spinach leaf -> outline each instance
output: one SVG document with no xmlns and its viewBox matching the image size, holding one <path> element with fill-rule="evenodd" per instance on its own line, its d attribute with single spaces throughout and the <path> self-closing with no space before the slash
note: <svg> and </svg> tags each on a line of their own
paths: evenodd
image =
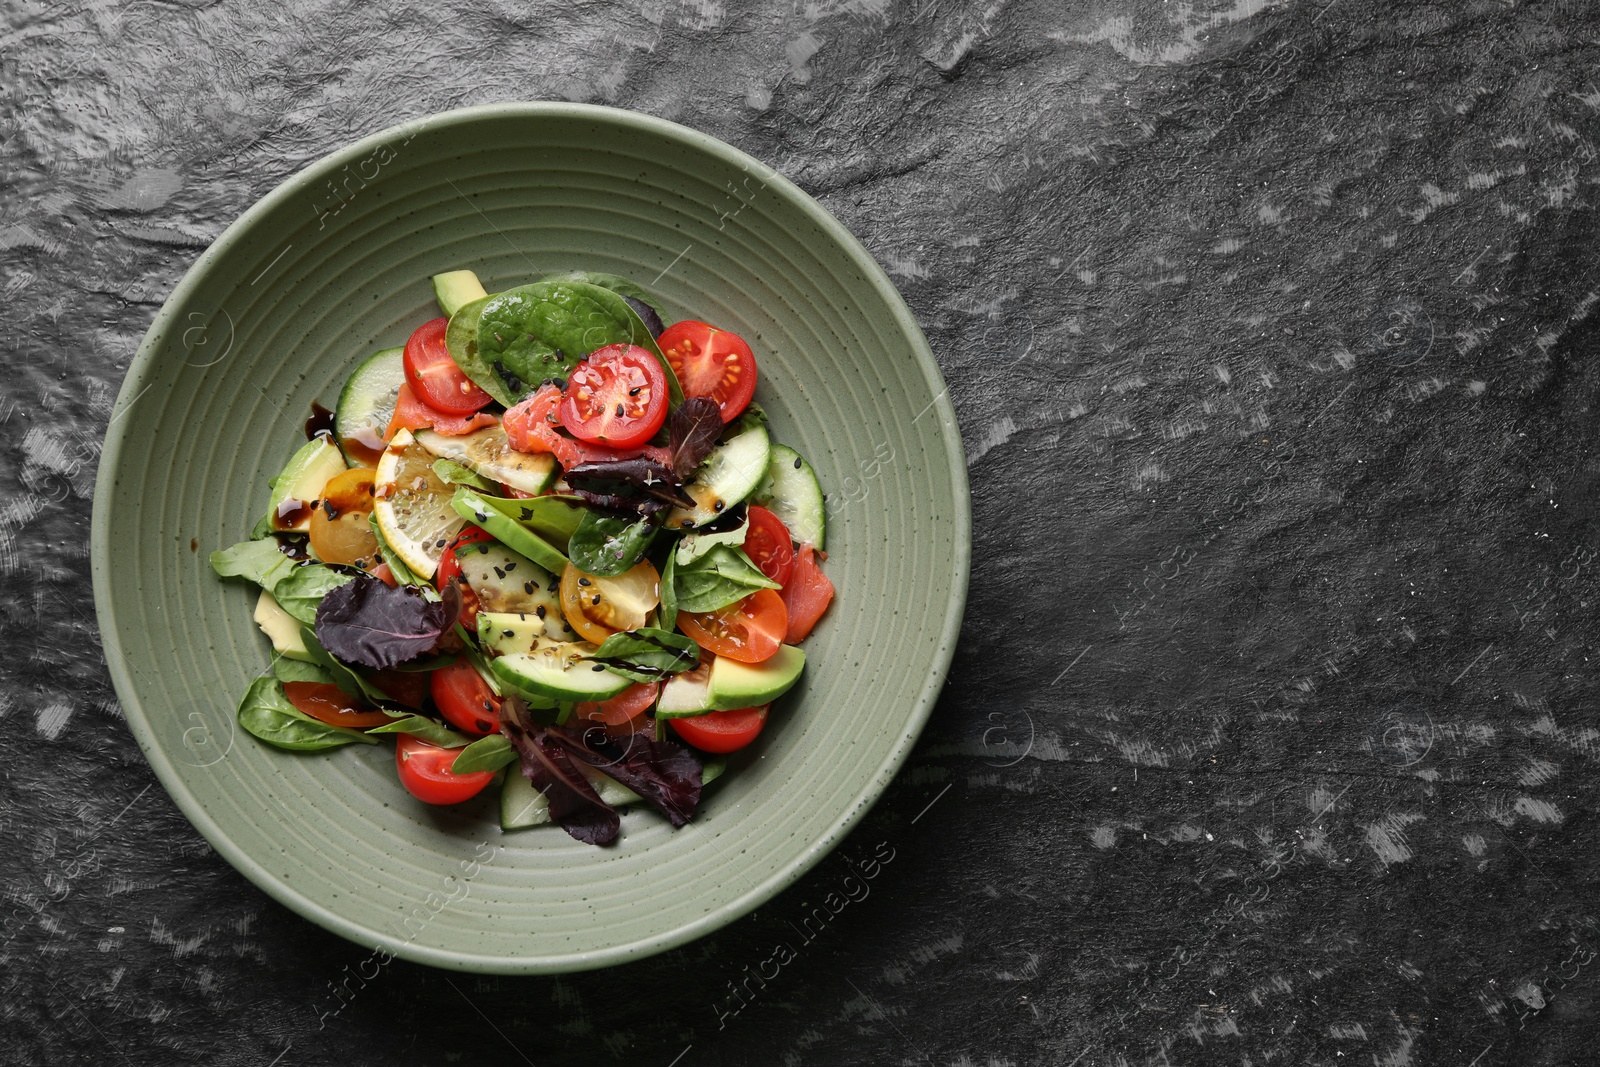
<svg viewBox="0 0 1600 1067">
<path fill-rule="evenodd" d="M 670 413 L 668 421 L 670 467 L 680 480 L 688 480 L 715 446 L 724 429 L 719 405 L 709 398 L 696 397 L 687 399 Z"/>
<path fill-rule="evenodd" d="M 448 584 L 440 601 L 428 601 L 414 586 L 391 587 L 371 575 L 362 574 L 348 584 L 329 591 L 316 610 L 314 620 L 317 640 L 325 650 L 347 663 L 375 670 L 390 669 L 432 651 L 442 636 L 454 627 L 461 608 L 461 594 L 457 583 Z"/>
<path fill-rule="evenodd" d="M 714 546 L 704 555 L 690 564 L 676 567 L 674 577 L 674 593 L 676 610 L 699 613 L 718 610 L 761 588 L 780 589 L 779 584 L 767 578 L 741 549 L 722 544 Z"/>
<path fill-rule="evenodd" d="M 684 565 L 693 563 L 719 544 L 725 544 L 739 549 L 745 541 L 749 529 L 748 516 L 746 512 L 740 522 L 731 529 L 724 531 L 714 531 L 710 529 L 687 534 L 681 538 L 674 552 L 675 558 Z"/>
<path fill-rule="evenodd" d="M 518 760 L 518 754 L 505 735 L 495 734 L 477 740 L 466 746 L 457 757 L 451 767 L 452 773 L 463 774 L 477 771 L 494 770 Z"/>
<path fill-rule="evenodd" d="M 584 511 L 578 526 L 569 541 L 568 554 L 574 566 L 581 571 L 600 577 L 612 577 L 622 574 L 637 564 L 650 544 L 657 528 L 649 519 L 630 520 L 607 516 L 595 511 Z"/>
<path fill-rule="evenodd" d="M 318 751 L 353 743 L 378 744 L 360 731 L 322 723 L 302 713 L 287 700 L 280 682 L 276 678 L 264 677 L 251 682 L 238 708 L 238 720 L 244 729 L 261 740 L 280 748 L 295 751 Z"/>
<path fill-rule="evenodd" d="M 645 627 L 610 635 L 590 657 L 606 666 L 609 670 L 638 682 L 656 682 L 665 675 L 693 669 L 698 663 L 699 647 L 693 640 L 669 630 Z"/>
<path fill-rule="evenodd" d="M 215 551 L 210 554 L 209 561 L 212 568 L 220 577 L 242 577 L 269 591 L 294 568 L 294 560 L 283 554 L 276 538 L 268 536 L 263 539 L 240 542 L 226 549 Z"/>
<path fill-rule="evenodd" d="M 660 308 L 655 298 L 643 288 L 625 277 L 602 272 L 579 271 L 575 270 L 538 279 L 542 282 L 586 283 L 610 290 L 625 298 L 636 299 L 660 315 Z"/>
<path fill-rule="evenodd" d="M 661 574 L 660 589 L 660 603 L 658 611 L 658 621 L 662 629 L 671 630 L 675 628 L 678 610 L 675 586 L 676 566 L 676 551 L 669 551 Z"/>
<path fill-rule="evenodd" d="M 452 730 L 439 721 L 412 713 L 406 713 L 386 724 L 370 729 L 367 734 L 383 734 L 404 733 L 414 735 L 431 744 L 446 748 L 459 748 L 469 746 L 471 738 Z"/>
<path fill-rule="evenodd" d="M 478 356 L 490 367 L 501 367 L 523 383 L 534 384 L 551 377 L 564 377 L 585 355 L 605 345 L 634 342 L 633 314 L 619 295 L 587 283 L 543 282 L 514 288 L 491 297 L 478 314 Z"/>
<path fill-rule="evenodd" d="M 337 685 L 338 681 L 332 672 L 316 664 L 291 659 L 281 656 L 276 656 L 271 666 L 273 674 L 280 682 L 306 682 Z"/>
<path fill-rule="evenodd" d="M 354 574 L 339 572 L 321 563 L 305 563 L 296 567 L 278 582 L 272 591 L 280 606 L 300 623 L 308 625 L 315 624 L 318 607 L 328 593 L 355 580 Z"/>
<path fill-rule="evenodd" d="M 499 486 L 470 469 L 452 460 L 442 457 L 435 460 L 432 466 L 435 473 L 446 484 L 464 485 L 483 491 L 495 491 Z"/>
</svg>

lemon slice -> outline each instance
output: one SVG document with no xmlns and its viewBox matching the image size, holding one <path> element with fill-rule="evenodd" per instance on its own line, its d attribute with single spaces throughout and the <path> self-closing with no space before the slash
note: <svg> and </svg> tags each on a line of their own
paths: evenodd
<svg viewBox="0 0 1600 1067">
<path fill-rule="evenodd" d="M 430 579 L 434 574 L 446 545 L 464 525 L 464 521 L 451 505 L 454 489 L 442 481 L 433 470 L 434 456 L 415 441 L 409 430 L 400 430 L 386 448 L 377 465 L 374 486 L 374 513 L 379 529 L 394 552 L 419 578 Z"/>
</svg>

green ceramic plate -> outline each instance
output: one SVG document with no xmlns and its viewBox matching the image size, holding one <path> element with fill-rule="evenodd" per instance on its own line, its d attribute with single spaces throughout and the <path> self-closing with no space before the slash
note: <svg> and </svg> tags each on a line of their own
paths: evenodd
<svg viewBox="0 0 1600 1067">
<path fill-rule="evenodd" d="M 601 967 L 676 947 L 747 913 L 790 884 L 828 852 L 873 803 L 901 765 L 935 702 L 956 642 L 968 578 L 970 513 L 959 432 L 936 365 L 912 316 L 875 262 L 830 214 L 769 167 L 716 140 L 668 122 L 612 109 L 566 104 L 513 104 L 459 110 L 380 133 L 334 154 L 277 188 L 230 227 L 185 276 L 156 318 L 125 380 L 105 444 L 94 505 L 92 560 L 97 609 L 111 674 L 131 728 L 169 794 L 223 857 L 276 899 L 338 935 L 415 961 L 474 972 L 541 973 Z M 814 463 L 830 500 L 827 568 L 839 597 L 812 639 L 804 681 L 776 707 L 766 733 L 709 792 L 697 820 L 677 832 L 651 812 L 626 813 L 618 845 L 587 847 L 548 827 L 502 835 L 486 800 L 452 810 L 413 803 L 396 782 L 390 745 L 297 756 L 259 744 L 234 724 L 236 700 L 269 661 L 269 647 L 251 622 L 253 590 L 212 576 L 206 553 L 245 537 L 314 400 L 331 404 L 354 363 L 437 315 L 428 276 L 462 266 L 475 269 L 492 291 L 573 267 L 627 275 L 658 293 L 672 317 L 699 317 L 737 330 L 755 349 L 774 433 Z"/>
</svg>

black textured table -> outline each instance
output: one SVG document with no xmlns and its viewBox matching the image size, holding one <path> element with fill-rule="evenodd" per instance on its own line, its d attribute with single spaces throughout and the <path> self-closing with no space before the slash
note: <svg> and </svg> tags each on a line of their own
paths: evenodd
<svg viewBox="0 0 1600 1067">
<path fill-rule="evenodd" d="M 0 1060 L 18 1063 L 721 1065 L 1557 1064 L 1595 1062 L 1600 985 L 1596 829 L 1600 718 L 1591 655 L 1600 600 L 1600 462 L 1595 455 L 1600 17 L 1587 3 L 1460 0 L 1443 3 L 1096 0 L 1092 3 L 592 3 L 9 3 L 0 26 L 0 312 L 5 324 L 0 570 L 5 651 L 0 707 Z M 556 979 L 481 979 L 373 958 L 273 903 L 212 852 L 161 791 L 127 731 L 102 663 L 88 582 L 87 533 L 99 443 L 127 361 L 167 292 L 228 221 L 301 166 L 370 131 L 461 104 L 540 97 L 611 103 L 682 121 L 769 161 L 840 216 L 898 283 L 943 365 L 967 443 L 976 525 L 970 606 L 948 688 L 913 759 L 853 837 L 794 888 L 721 933 L 645 963 Z"/>
</svg>

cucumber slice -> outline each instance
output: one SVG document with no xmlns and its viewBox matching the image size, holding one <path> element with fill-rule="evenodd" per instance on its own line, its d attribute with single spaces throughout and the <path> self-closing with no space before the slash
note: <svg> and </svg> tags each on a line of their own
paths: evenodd
<svg viewBox="0 0 1600 1067">
<path fill-rule="evenodd" d="M 566 702 L 604 701 L 620 694 L 632 684 L 631 680 L 606 668 L 588 657 L 596 648 L 586 642 L 545 645 L 531 652 L 502 656 L 491 660 L 490 667 L 497 677 L 520 689 Z"/>
<path fill-rule="evenodd" d="M 755 502 L 773 512 L 785 525 L 796 542 L 809 543 L 819 550 L 824 547 L 825 522 L 824 497 L 813 468 L 794 449 L 775 443 L 771 448 L 766 480 L 755 496 Z"/>
<path fill-rule="evenodd" d="M 547 800 L 527 779 L 516 765 L 510 765 L 502 788 L 500 814 L 502 831 L 510 831 L 551 823 Z M 633 804 L 641 800 L 638 795 L 597 770 L 574 761 L 579 770 L 594 786 L 601 799 L 614 808 Z M 722 775 L 726 768 L 726 759 L 715 757 L 706 761 L 702 774 L 702 783 L 707 785 Z"/>
<path fill-rule="evenodd" d="M 742 501 L 760 486 L 768 471 L 771 440 L 764 424 L 752 419 L 746 421 L 742 429 L 711 452 L 695 473 L 694 482 L 685 488 L 697 504 L 693 509 L 673 508 L 664 524 L 669 529 L 693 529 L 709 524 L 729 507 Z"/>
<path fill-rule="evenodd" d="M 433 276 L 432 283 L 436 299 L 445 316 L 452 316 L 463 306 L 475 300 L 483 299 L 488 295 L 475 273 L 470 270 L 458 270 Z"/>
<path fill-rule="evenodd" d="M 556 475 L 555 457 L 547 453 L 522 453 L 511 448 L 505 431 L 497 425 L 459 436 L 448 436 L 426 429 L 415 432 L 416 440 L 433 455 L 453 461 L 490 480 L 502 483 L 520 491 L 535 495 L 542 494 Z"/>
<path fill-rule="evenodd" d="M 561 610 L 558 589 L 558 579 L 537 564 L 500 543 L 484 541 L 462 547 L 456 554 L 462 575 L 478 598 L 481 612 L 501 613 L 543 618 L 543 635 L 561 642 L 577 641 L 577 635 L 567 624 Z"/>
<path fill-rule="evenodd" d="M 477 635 L 481 646 L 487 651 L 496 655 L 506 655 L 533 651 L 544 635 L 545 629 L 543 620 L 536 614 L 479 611 L 476 619 Z"/>
<path fill-rule="evenodd" d="M 335 435 L 348 467 L 376 468 L 384 447 L 384 435 L 393 416 L 400 388 L 404 381 L 403 348 L 397 347 L 380 351 L 367 358 L 349 376 L 337 402 L 335 417 Z"/>
</svg>

